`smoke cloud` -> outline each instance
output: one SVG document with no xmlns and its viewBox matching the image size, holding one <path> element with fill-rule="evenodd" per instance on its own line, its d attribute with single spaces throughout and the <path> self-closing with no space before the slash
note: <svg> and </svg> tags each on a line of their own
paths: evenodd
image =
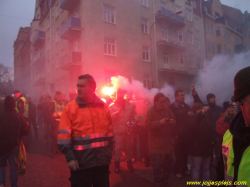
<svg viewBox="0 0 250 187">
<path fill-rule="evenodd" d="M 201 99 L 205 103 L 207 103 L 206 96 L 208 93 L 212 93 L 216 95 L 217 104 L 221 106 L 224 101 L 230 101 L 233 94 L 234 86 L 233 82 L 235 74 L 241 69 L 250 65 L 250 52 L 245 53 L 236 54 L 232 57 L 228 55 L 218 55 L 214 57 L 211 61 L 204 62 L 204 68 L 198 72 L 197 78 L 195 83 L 196 89 Z M 116 91 L 118 88 L 125 89 L 129 93 L 134 94 L 137 98 L 150 101 L 153 101 L 153 97 L 160 92 L 164 94 L 169 97 L 171 102 L 174 102 L 174 95 L 175 89 L 170 85 L 166 83 L 163 87 L 159 89 L 155 88 L 151 89 L 148 89 L 144 87 L 142 82 L 135 80 L 129 81 L 128 79 L 121 76 L 111 77 L 111 82 Z M 193 105 L 193 99 L 190 91 L 189 93 L 186 93 L 186 104 Z"/>
</svg>

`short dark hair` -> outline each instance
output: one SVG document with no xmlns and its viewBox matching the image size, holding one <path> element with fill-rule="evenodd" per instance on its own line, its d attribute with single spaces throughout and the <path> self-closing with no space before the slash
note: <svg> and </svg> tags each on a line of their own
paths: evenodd
<svg viewBox="0 0 250 187">
<path fill-rule="evenodd" d="M 4 108 L 7 109 L 14 109 L 15 107 L 15 103 L 16 105 L 15 100 L 14 98 L 10 96 L 6 96 L 4 103 Z"/>
<path fill-rule="evenodd" d="M 93 77 L 94 76 L 92 76 L 88 74 L 84 74 L 86 75 L 82 75 L 78 77 L 79 80 L 83 79 L 87 79 L 89 84 L 94 88 L 95 91 L 96 89 L 96 83 Z"/>
<path fill-rule="evenodd" d="M 159 99 L 159 98 L 163 97 L 166 98 L 166 96 L 162 93 L 157 93 L 154 97 L 154 103 L 158 101 Z"/>
<path fill-rule="evenodd" d="M 175 97 L 178 96 L 179 93 L 184 91 L 182 90 L 176 90 L 175 93 Z"/>
</svg>

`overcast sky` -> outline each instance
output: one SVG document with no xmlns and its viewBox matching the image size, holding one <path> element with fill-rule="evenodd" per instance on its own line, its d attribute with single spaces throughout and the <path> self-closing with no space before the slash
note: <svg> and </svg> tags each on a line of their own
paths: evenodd
<svg viewBox="0 0 250 187">
<path fill-rule="evenodd" d="M 30 26 L 30 23 L 33 18 L 34 14 L 35 6 L 35 0 L 0 0 L 0 63 L 1 63 L 8 66 L 13 67 L 13 44 L 17 36 L 19 28 L 21 27 L 25 27 Z M 243 12 L 247 9 L 249 13 L 250 11 L 250 0 L 221 0 L 222 3 L 226 5 L 234 7 L 239 9 Z"/>
</svg>

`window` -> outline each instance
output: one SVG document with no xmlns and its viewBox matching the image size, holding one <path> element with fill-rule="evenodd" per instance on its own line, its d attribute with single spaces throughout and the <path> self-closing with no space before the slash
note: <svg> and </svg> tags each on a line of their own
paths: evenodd
<svg viewBox="0 0 250 187">
<path fill-rule="evenodd" d="M 210 52 L 211 52 L 210 43 L 209 41 L 206 42 L 207 46 L 207 51 Z"/>
<path fill-rule="evenodd" d="M 162 39 L 166 41 L 168 41 L 168 34 L 167 29 L 162 29 Z"/>
<path fill-rule="evenodd" d="M 217 26 L 216 29 L 216 36 L 220 36 L 220 26 Z"/>
<path fill-rule="evenodd" d="M 188 42 L 189 44 L 193 44 L 193 33 L 192 32 L 188 32 L 187 34 Z"/>
<path fill-rule="evenodd" d="M 115 39 L 111 38 L 104 37 L 104 54 L 107 55 L 115 56 L 116 54 L 116 43 Z"/>
<path fill-rule="evenodd" d="M 199 39 L 195 39 L 195 46 L 197 50 L 200 50 L 200 40 Z"/>
<path fill-rule="evenodd" d="M 192 0 L 192 2 L 191 3 L 193 8 L 196 9 L 197 8 L 197 4 L 196 0 Z"/>
<path fill-rule="evenodd" d="M 150 61 L 150 48 L 147 46 L 143 46 L 142 50 L 143 60 L 144 61 Z"/>
<path fill-rule="evenodd" d="M 192 22 L 192 14 L 191 10 L 187 9 L 186 10 L 186 19 L 191 22 Z"/>
<path fill-rule="evenodd" d="M 227 32 L 226 34 L 226 40 L 229 44 L 230 42 L 230 36 Z"/>
<path fill-rule="evenodd" d="M 141 0 L 141 5 L 147 7 L 148 7 L 148 0 Z"/>
<path fill-rule="evenodd" d="M 213 26 L 214 25 L 210 24 L 210 34 L 213 35 Z"/>
<path fill-rule="evenodd" d="M 182 30 L 178 30 L 178 40 L 181 44 L 183 41 L 183 31 Z"/>
<path fill-rule="evenodd" d="M 238 38 L 235 38 L 235 45 L 239 44 L 240 42 Z"/>
<path fill-rule="evenodd" d="M 184 56 L 185 55 L 181 54 L 180 53 L 179 58 L 180 65 L 184 65 Z"/>
<path fill-rule="evenodd" d="M 215 13 L 215 17 L 216 19 L 220 17 L 220 14 L 216 12 Z"/>
<path fill-rule="evenodd" d="M 214 43 L 211 43 L 211 51 L 214 55 L 215 50 L 214 52 Z"/>
<path fill-rule="evenodd" d="M 206 29 L 206 33 L 209 33 L 209 23 L 207 21 L 205 24 Z"/>
<path fill-rule="evenodd" d="M 113 23 L 114 25 L 115 21 L 115 8 L 112 7 L 105 4 L 103 6 L 103 21 L 110 22 L 108 23 Z"/>
<path fill-rule="evenodd" d="M 189 55 L 189 67 L 195 68 L 194 56 L 193 55 Z"/>
<path fill-rule="evenodd" d="M 221 45 L 219 43 L 217 46 L 217 53 L 220 54 L 221 54 Z"/>
<path fill-rule="evenodd" d="M 149 88 L 149 90 L 152 86 L 150 78 L 147 78 L 151 76 L 147 75 L 147 77 L 145 74 L 143 82 L 145 88 Z"/>
<path fill-rule="evenodd" d="M 226 37 L 225 27 L 224 29 L 223 27 L 223 37 Z"/>
<path fill-rule="evenodd" d="M 169 58 L 168 54 L 165 54 L 163 57 L 164 62 L 165 64 L 169 64 Z"/>
<path fill-rule="evenodd" d="M 199 20 L 196 18 L 194 18 L 194 26 L 196 30 L 199 30 Z"/>
<path fill-rule="evenodd" d="M 141 22 L 142 32 L 148 34 L 149 33 L 148 26 L 148 20 L 144 18 L 141 18 Z"/>
<path fill-rule="evenodd" d="M 201 60 L 199 59 L 197 59 L 197 64 L 196 65 L 197 69 L 201 69 Z"/>
</svg>

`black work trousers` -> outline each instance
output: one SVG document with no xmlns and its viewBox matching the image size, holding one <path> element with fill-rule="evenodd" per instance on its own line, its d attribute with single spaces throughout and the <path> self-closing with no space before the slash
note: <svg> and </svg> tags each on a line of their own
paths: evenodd
<svg viewBox="0 0 250 187">
<path fill-rule="evenodd" d="M 69 179 L 71 183 L 71 187 L 109 187 L 109 165 L 103 165 L 105 166 L 100 166 L 86 169 L 82 170 L 75 171 L 71 171 L 71 175 L 70 179 Z"/>
</svg>

